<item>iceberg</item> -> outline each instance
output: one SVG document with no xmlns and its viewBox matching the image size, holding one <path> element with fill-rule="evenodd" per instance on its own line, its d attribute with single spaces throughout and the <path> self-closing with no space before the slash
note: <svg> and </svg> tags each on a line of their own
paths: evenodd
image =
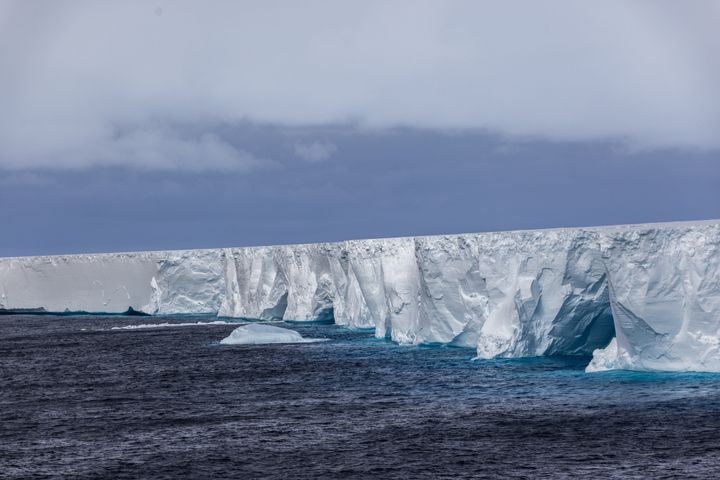
<svg viewBox="0 0 720 480">
<path fill-rule="evenodd" d="M 0 311 L 41 308 L 49 312 L 77 311 L 119 313 L 132 309 L 150 314 L 212 314 L 223 317 L 302 321 L 329 320 L 350 328 L 375 328 L 375 335 L 405 344 L 447 344 L 476 348 L 478 358 L 509 358 L 548 355 L 595 355 L 588 371 L 611 368 L 720 371 L 720 221 L 705 221 L 375 239 L 329 243 L 198 250 L 0 258 Z"/>
<path fill-rule="evenodd" d="M 219 342 L 224 345 L 250 345 L 269 344 L 308 343 L 324 341 L 327 339 L 304 338 L 296 331 L 275 326 L 259 324 L 248 324 L 239 327 L 232 331 L 230 335 Z"/>
</svg>

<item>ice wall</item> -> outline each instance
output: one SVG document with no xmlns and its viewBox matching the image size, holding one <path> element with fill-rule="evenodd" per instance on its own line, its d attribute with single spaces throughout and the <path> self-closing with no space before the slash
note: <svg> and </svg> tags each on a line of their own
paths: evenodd
<svg viewBox="0 0 720 480">
<path fill-rule="evenodd" d="M 704 371 L 720 371 L 720 225 L 716 222 L 684 228 L 660 228 L 639 230 L 616 237 L 604 237 L 600 245 L 601 254 L 607 258 L 609 276 L 608 289 L 617 338 L 606 349 L 596 351 L 587 371 L 597 371 L 620 368 L 641 370 Z"/>
<path fill-rule="evenodd" d="M 350 241 L 337 243 L 184 251 L 12 258 L 0 259 L 0 309 L 41 308 L 51 311 L 123 312 L 130 307 L 150 313 L 212 313 L 220 316 L 302 320 L 331 319 L 342 326 L 375 328 L 376 335 L 404 343 L 443 343 L 475 347 L 480 358 L 511 357 L 562 354 L 596 354 L 588 370 L 615 368 L 698 370 L 720 370 L 719 336 L 720 316 L 720 221 L 655 224 Z"/>
</svg>

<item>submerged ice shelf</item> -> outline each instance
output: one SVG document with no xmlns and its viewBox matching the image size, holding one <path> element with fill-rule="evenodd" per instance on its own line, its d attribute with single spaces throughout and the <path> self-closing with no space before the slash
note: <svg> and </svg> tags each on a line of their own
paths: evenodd
<svg viewBox="0 0 720 480">
<path fill-rule="evenodd" d="M 349 327 L 374 327 L 377 336 L 408 344 L 439 343 L 475 347 L 480 358 L 594 354 L 589 370 L 615 369 L 720 371 L 720 221 L 592 227 L 348 241 L 335 243 L 204 250 L 7 258 L 0 259 L 0 310 L 43 308 L 48 311 L 124 312 L 130 308 L 152 314 L 215 314 L 222 317 L 297 320 L 331 320 Z"/>
</svg>

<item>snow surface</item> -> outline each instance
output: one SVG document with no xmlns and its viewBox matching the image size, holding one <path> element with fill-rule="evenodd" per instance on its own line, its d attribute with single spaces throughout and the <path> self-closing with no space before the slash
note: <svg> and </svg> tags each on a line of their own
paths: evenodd
<svg viewBox="0 0 720 480">
<path fill-rule="evenodd" d="M 220 341 L 221 344 L 228 345 L 247 345 L 270 344 L 283 343 L 281 344 L 296 343 L 309 343 L 321 341 L 325 341 L 327 339 L 322 339 L 304 338 L 296 331 L 275 326 L 259 324 L 248 324 L 237 328 L 228 336 Z"/>
<path fill-rule="evenodd" d="M 11 309 L 42 307 L 49 311 L 123 312 L 130 308 L 152 314 L 215 314 L 219 316 L 297 321 L 334 318 L 336 324 L 357 328 L 374 327 L 377 336 L 408 344 L 439 343 L 475 347 L 479 358 L 516 357 L 561 354 L 596 354 L 591 369 L 612 368 L 720 371 L 720 221 L 520 231 L 348 241 L 335 243 L 202 250 L 8 258 L 0 259 L 0 308 Z"/>
</svg>

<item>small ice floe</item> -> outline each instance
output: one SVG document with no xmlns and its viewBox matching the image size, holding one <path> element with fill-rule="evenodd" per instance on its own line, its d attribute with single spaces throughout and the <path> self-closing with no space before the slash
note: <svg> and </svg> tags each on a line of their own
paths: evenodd
<svg viewBox="0 0 720 480">
<path fill-rule="evenodd" d="M 225 325 L 232 325 L 238 322 L 214 321 L 208 322 L 167 323 L 147 324 L 130 325 L 122 326 L 116 326 L 109 328 L 112 330 L 128 330 L 143 329 L 166 328 L 185 327 L 202 326 Z"/>
<path fill-rule="evenodd" d="M 304 338 L 298 332 L 291 330 L 274 326 L 261 324 L 249 324 L 238 327 L 230 335 L 220 341 L 221 344 L 230 345 L 247 345 L 270 344 L 305 343 L 324 341 L 329 339 Z"/>
</svg>

